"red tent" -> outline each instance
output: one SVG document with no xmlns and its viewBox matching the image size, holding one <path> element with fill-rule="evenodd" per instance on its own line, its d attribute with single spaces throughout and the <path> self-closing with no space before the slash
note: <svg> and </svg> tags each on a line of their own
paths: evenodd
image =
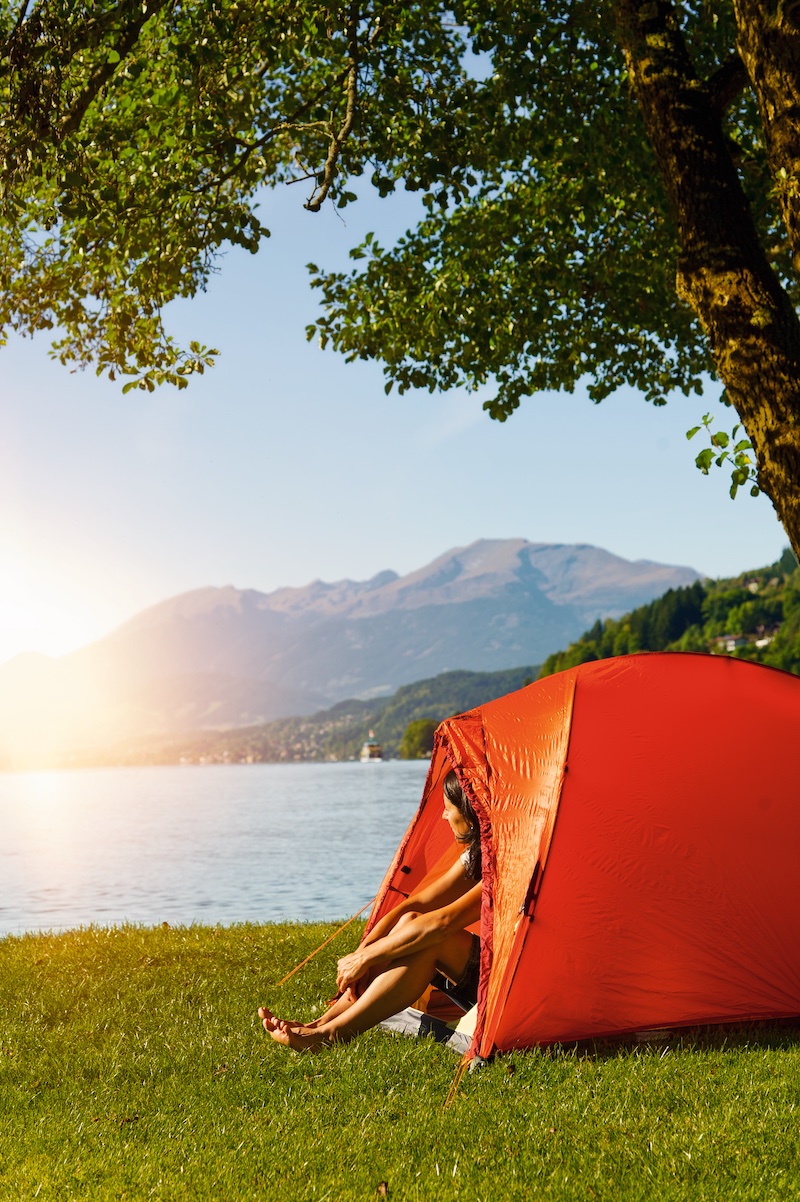
<svg viewBox="0 0 800 1202">
<path fill-rule="evenodd" d="M 800 678 L 731 658 L 688 654 L 644 654 L 583 664 L 440 724 L 423 799 L 380 890 L 370 923 L 455 860 L 459 850 L 442 818 L 442 779 L 452 765 L 473 803 L 481 824 L 483 859 L 482 952 L 477 1024 L 469 1055 L 658 1028 L 800 1015 L 800 807 L 797 752 L 800 730 Z"/>
</svg>

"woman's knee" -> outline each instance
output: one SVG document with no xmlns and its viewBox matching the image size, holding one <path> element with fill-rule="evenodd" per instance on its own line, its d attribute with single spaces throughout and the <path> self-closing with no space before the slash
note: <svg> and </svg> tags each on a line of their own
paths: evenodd
<svg viewBox="0 0 800 1202">
<path fill-rule="evenodd" d="M 409 923 L 418 920 L 421 916 L 421 912 L 411 911 L 412 912 L 407 912 L 400 917 L 395 925 L 395 930 L 400 929 Z"/>
</svg>

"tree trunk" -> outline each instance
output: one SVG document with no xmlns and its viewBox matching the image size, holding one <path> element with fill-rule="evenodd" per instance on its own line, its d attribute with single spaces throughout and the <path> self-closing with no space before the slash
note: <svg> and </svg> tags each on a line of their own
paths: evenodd
<svg viewBox="0 0 800 1202">
<path fill-rule="evenodd" d="M 795 269 L 800 269 L 800 4 L 789 1 L 781 5 L 765 4 L 763 0 L 734 0 L 738 50 L 758 102 L 768 160 L 782 216 L 790 241 Z"/>
<path fill-rule="evenodd" d="M 632 84 L 676 217 L 680 244 L 676 290 L 694 309 L 708 336 L 717 371 L 753 445 L 760 486 L 772 501 L 796 554 L 800 557 L 800 320 L 768 261 L 723 132 L 722 118 L 712 89 L 697 78 L 672 5 L 661 0 L 617 0 L 617 25 Z M 798 181 L 797 163 L 786 164 L 793 180 Z"/>
</svg>

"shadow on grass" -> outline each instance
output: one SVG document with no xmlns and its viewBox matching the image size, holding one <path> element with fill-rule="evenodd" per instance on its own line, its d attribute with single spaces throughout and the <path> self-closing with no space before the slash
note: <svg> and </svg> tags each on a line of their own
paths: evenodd
<svg viewBox="0 0 800 1202">
<path fill-rule="evenodd" d="M 540 1050 L 540 1054 L 557 1056 L 568 1055 L 601 1061 L 616 1058 L 644 1050 L 653 1052 L 666 1049 L 704 1052 L 747 1049 L 780 1050 L 800 1046 L 800 1016 L 791 1018 L 740 1022 L 679 1028 L 659 1028 L 630 1035 L 582 1041 L 566 1044 L 554 1044 Z"/>
</svg>

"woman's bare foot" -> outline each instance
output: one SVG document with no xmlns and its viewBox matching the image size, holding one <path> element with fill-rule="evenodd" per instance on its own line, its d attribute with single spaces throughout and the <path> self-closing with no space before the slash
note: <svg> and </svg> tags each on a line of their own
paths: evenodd
<svg viewBox="0 0 800 1202">
<path fill-rule="evenodd" d="M 258 1016 L 262 1021 L 265 1030 L 271 1033 L 276 1027 L 279 1020 L 268 1008 L 262 1006 L 257 1009 Z"/>
<path fill-rule="evenodd" d="M 261 1020 L 265 1030 L 270 1034 L 280 1025 L 290 1029 L 296 1032 L 303 1033 L 313 1030 L 316 1024 L 313 1022 L 309 1024 L 305 1024 L 289 1020 L 282 1020 L 277 1017 L 266 1007 L 263 1006 L 258 1008 L 258 1015 Z"/>
<path fill-rule="evenodd" d="M 273 1040 L 296 1051 L 318 1051 L 325 1047 L 329 1047 L 331 1042 L 328 1036 L 320 1030 L 308 1029 L 298 1029 L 280 1020 L 275 1020 L 276 1024 L 269 1032 Z"/>
</svg>

